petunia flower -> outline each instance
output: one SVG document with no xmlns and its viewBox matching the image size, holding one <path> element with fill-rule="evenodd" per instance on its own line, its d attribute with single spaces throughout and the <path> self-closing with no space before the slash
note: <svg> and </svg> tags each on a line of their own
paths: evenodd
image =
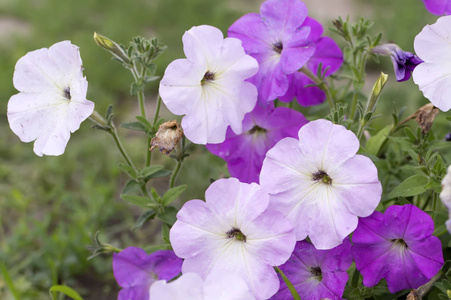
<svg viewBox="0 0 451 300">
<path fill-rule="evenodd" d="M 86 99 L 87 87 L 87 82 L 82 72 L 83 69 L 78 47 L 66 40 L 55 44 L 50 47 L 37 50 L 28 53 L 17 61 L 13 78 L 14 87 L 21 93 L 12 96 L 8 102 L 7 115 L 11 130 L 24 142 L 35 141 L 33 150 L 37 156 L 50 155 L 63 155 L 71 133 L 77 131 L 82 122 L 91 115 L 94 109 L 94 103 Z"/>
<path fill-rule="evenodd" d="M 249 80 L 257 86 L 259 103 L 264 106 L 270 101 L 286 94 L 289 84 L 288 75 L 296 72 L 309 61 L 315 51 L 315 43 L 308 39 L 311 29 L 307 26 L 302 26 L 307 16 L 307 8 L 301 0 L 267 0 L 260 6 L 260 14 L 253 13 L 247 14 L 236 21 L 228 30 L 228 36 L 240 39 L 246 52 L 257 60 L 259 64 L 259 72 Z"/>
<path fill-rule="evenodd" d="M 150 300 L 156 299 L 174 300 L 255 300 L 254 296 L 250 291 L 247 285 L 240 275 L 235 272 L 231 272 L 219 270 L 208 275 L 204 281 L 197 273 L 190 272 L 184 274 L 173 282 L 169 283 L 164 280 L 156 281 L 150 288 Z"/>
<path fill-rule="evenodd" d="M 286 107 L 279 107 L 275 108 L 270 106 L 264 108 L 257 105 L 253 111 L 245 116 L 243 123 L 243 133 L 239 135 L 228 129 L 225 142 L 218 144 L 208 144 L 207 149 L 212 153 L 219 156 L 227 161 L 228 170 L 231 176 L 237 178 L 242 182 L 250 183 L 253 182 L 258 182 L 260 171 L 267 151 L 275 145 L 281 139 L 287 137 L 296 137 L 299 130 L 308 121 L 301 113 Z"/>
<path fill-rule="evenodd" d="M 358 217 L 364 217 L 370 215 L 376 208 L 380 200 L 382 188 L 377 175 L 377 169 L 370 159 L 362 155 L 355 155 L 359 148 L 359 141 L 353 133 L 340 125 L 336 125 L 326 120 L 317 120 L 304 125 L 299 131 L 299 139 L 289 138 L 282 139 L 268 152 L 264 161 L 260 176 L 260 185 L 269 192 L 271 199 L 270 207 L 278 210 L 288 218 L 294 226 L 297 240 L 304 240 L 308 235 L 316 249 L 331 249 L 342 243 L 343 239 L 351 233 L 357 227 Z"/>
<path fill-rule="evenodd" d="M 392 43 L 388 43 L 374 47 L 370 50 L 374 53 L 391 57 L 394 68 L 395 75 L 398 82 L 406 81 L 411 78 L 411 73 L 415 68 L 415 67 L 420 64 L 424 62 L 416 56 L 416 55 L 406 51 L 404 51 L 397 45 Z"/>
<path fill-rule="evenodd" d="M 209 273 L 219 270 L 233 271 L 241 275 L 257 299 L 267 299 L 277 292 L 279 285 L 279 281 L 273 267 L 284 263 L 290 256 L 295 246 L 295 238 L 292 225 L 278 212 L 268 209 L 269 201 L 269 195 L 257 184 L 240 183 L 236 178 L 218 179 L 210 185 L 205 194 L 206 202 L 199 200 L 193 200 L 186 202 L 177 215 L 177 220 L 170 232 L 170 240 L 175 253 L 184 260 L 182 268 L 182 273 L 195 272 L 205 279 Z"/>
<path fill-rule="evenodd" d="M 442 202 L 448 210 L 449 216 L 448 220 L 446 222 L 446 226 L 449 233 L 451 233 L 451 165 L 447 168 L 447 172 L 445 176 L 442 181 L 442 190 L 440 194 L 440 198 Z"/>
<path fill-rule="evenodd" d="M 171 112 L 177 115 L 185 115 L 182 120 L 181 125 L 187 138 L 196 144 L 219 143 L 224 141 L 228 125 L 237 134 L 241 133 L 243 116 L 254 108 L 257 100 L 257 91 L 254 85 L 244 80 L 253 76 L 258 71 L 258 64 L 255 59 L 245 54 L 240 40 L 233 38 L 224 38 L 220 30 L 211 26 L 203 25 L 189 29 L 183 36 L 184 51 L 187 59 L 178 59 L 169 64 L 160 83 L 159 92 L 164 103 Z"/>
<path fill-rule="evenodd" d="M 424 3 L 427 10 L 431 13 L 435 15 L 447 15 L 451 14 L 451 1 L 449 0 L 423 0 Z"/>
<path fill-rule="evenodd" d="M 434 222 L 429 215 L 413 205 L 408 204 L 403 206 L 393 205 L 388 208 L 384 214 L 376 211 L 370 217 L 359 219 L 359 224 L 352 237 L 353 246 L 351 250 L 357 267 L 363 277 L 363 284 L 369 288 L 375 285 L 384 277 L 391 294 L 404 289 L 415 289 L 429 281 L 441 268 L 444 263 L 441 242 L 437 237 L 432 236 L 434 229 Z"/>
<path fill-rule="evenodd" d="M 118 300 L 149 300 L 149 289 L 152 283 L 158 280 L 171 280 L 181 272 L 182 260 L 175 255 L 173 251 L 167 250 L 160 250 L 148 255 L 142 249 L 135 247 L 128 247 L 119 253 L 113 255 L 113 271 L 117 282 L 122 288 L 118 296 Z"/>
<path fill-rule="evenodd" d="M 417 66 L 413 72 L 413 79 L 423 93 L 425 97 L 429 99 L 436 107 L 443 111 L 448 111 L 451 107 L 451 101 L 449 97 L 451 89 L 451 16 L 445 16 L 439 18 L 435 24 L 425 26 L 421 32 L 415 37 L 414 44 L 414 49 L 420 59 L 425 62 Z"/>
<path fill-rule="evenodd" d="M 340 68 L 343 62 L 343 53 L 334 40 L 328 37 L 322 37 L 323 31 L 322 25 L 311 17 L 307 17 L 301 27 L 310 27 L 311 31 L 307 39 L 316 45 L 315 51 L 313 55 L 305 65 L 310 71 L 316 74 L 321 63 L 322 66 L 322 72 L 326 77 L 331 75 Z M 287 92 L 278 98 L 280 101 L 289 102 L 296 98 L 299 104 L 303 106 L 307 106 L 318 105 L 325 101 L 326 97 L 325 93 L 318 86 L 313 86 L 314 82 L 301 72 L 295 72 L 292 74 L 288 75 L 289 85 Z"/>
<path fill-rule="evenodd" d="M 332 300 L 341 299 L 348 279 L 347 269 L 350 267 L 353 260 L 351 254 L 351 243 L 349 238 L 346 238 L 341 245 L 329 250 L 318 250 L 310 243 L 306 241 L 300 241 L 296 243 L 295 249 L 291 257 L 286 263 L 279 267 L 288 278 L 300 296 L 304 300 L 314 300 L 328 298 Z M 279 276 L 281 285 L 278 292 L 270 300 L 283 300 L 291 298 L 291 293 L 281 277 Z"/>
</svg>

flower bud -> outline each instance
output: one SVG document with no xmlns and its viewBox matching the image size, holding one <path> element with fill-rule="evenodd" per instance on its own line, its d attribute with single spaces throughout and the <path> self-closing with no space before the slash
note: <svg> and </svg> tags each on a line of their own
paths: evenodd
<svg viewBox="0 0 451 300">
<path fill-rule="evenodd" d="M 98 34 L 95 31 L 94 35 L 94 39 L 97 45 L 101 47 L 106 50 L 112 54 L 122 62 L 129 64 L 130 62 L 128 55 L 125 52 L 117 43 L 110 39 L 102 35 Z"/>
<path fill-rule="evenodd" d="M 380 76 L 375 83 L 372 90 L 370 98 L 369 98 L 365 112 L 367 113 L 370 112 L 374 112 L 377 102 L 384 87 L 388 79 L 388 75 L 382 72 Z"/>
<path fill-rule="evenodd" d="M 164 123 L 160 125 L 155 137 L 151 141 L 151 146 L 150 150 L 152 151 L 154 147 L 159 147 L 160 152 L 168 155 L 172 151 L 183 136 L 183 131 L 178 123 L 174 120 L 175 121 L 169 121 Z"/>
</svg>

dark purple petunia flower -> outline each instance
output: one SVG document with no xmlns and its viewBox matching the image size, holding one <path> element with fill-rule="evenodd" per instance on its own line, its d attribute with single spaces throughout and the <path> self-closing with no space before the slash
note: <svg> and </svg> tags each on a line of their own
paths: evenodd
<svg viewBox="0 0 451 300">
<path fill-rule="evenodd" d="M 298 130 L 309 121 L 300 113 L 286 107 L 279 107 L 275 108 L 271 107 L 263 108 L 257 105 L 253 111 L 245 116 L 243 123 L 243 133 L 239 135 L 236 134 L 229 128 L 227 132 L 225 142 L 218 144 L 208 144 L 207 149 L 212 153 L 224 159 L 227 163 L 230 176 L 238 178 L 241 182 L 250 183 L 259 181 L 259 176 L 266 153 L 270 149 L 279 141 L 283 138 L 288 137 L 297 137 Z"/>
<path fill-rule="evenodd" d="M 148 300 L 149 296 L 149 289 L 152 283 L 158 280 L 171 280 L 181 272 L 182 259 L 176 256 L 173 251 L 167 250 L 159 250 L 149 255 L 142 249 L 135 247 L 128 247 L 119 253 L 113 255 L 113 271 L 117 282 L 122 288 L 118 296 L 118 300 Z"/>
<path fill-rule="evenodd" d="M 270 101 L 286 94 L 289 84 L 288 75 L 296 72 L 309 61 L 315 51 L 315 43 L 308 39 L 312 28 L 303 25 L 307 15 L 307 7 L 301 0 L 267 0 L 260 6 L 260 14 L 252 13 L 245 15 L 231 25 L 228 31 L 228 36 L 240 39 L 246 52 L 257 60 L 259 64 L 259 72 L 249 80 L 256 85 L 259 91 L 258 98 L 259 104 L 265 106 Z"/>
<path fill-rule="evenodd" d="M 308 39 L 316 44 L 316 49 L 311 59 L 307 62 L 306 67 L 315 74 L 316 74 L 320 64 L 322 64 L 322 73 L 327 69 L 324 76 L 329 76 L 340 68 L 343 62 L 343 53 L 336 43 L 330 37 L 320 37 L 323 33 L 323 28 L 321 24 L 312 18 L 307 17 L 302 26 L 306 26 L 312 28 Z M 291 102 L 295 97 L 301 106 L 310 106 L 322 103 L 326 98 L 325 93 L 319 88 L 315 86 L 306 86 L 311 85 L 315 83 L 302 72 L 295 72 L 295 73 L 288 75 L 289 83 L 288 91 L 278 99 L 284 102 Z"/>
<path fill-rule="evenodd" d="M 393 293 L 405 289 L 414 289 L 428 282 L 441 268 L 444 263 L 441 242 L 437 237 L 433 236 L 434 226 L 433 220 L 429 215 L 413 205 L 408 204 L 403 206 L 393 205 L 388 208 L 384 214 L 376 211 L 371 216 L 359 219 L 359 224 L 352 237 L 352 252 L 357 268 L 363 276 L 363 284 L 368 287 L 376 285 L 382 278 L 386 279 L 389 291 Z"/>
<path fill-rule="evenodd" d="M 343 294 L 348 277 L 347 270 L 350 266 L 352 262 L 350 238 L 346 238 L 341 245 L 329 250 L 318 250 L 310 243 L 306 241 L 301 241 L 297 242 L 294 252 L 288 261 L 283 265 L 280 268 L 288 278 L 295 288 L 302 300 L 314 300 L 328 298 L 332 300 L 336 299 L 340 299 Z M 292 298 L 291 294 L 283 280 L 279 274 L 280 284 L 279 291 L 270 300 L 283 300 Z"/>
<path fill-rule="evenodd" d="M 449 0 L 423 0 L 424 3 L 427 10 L 431 13 L 437 15 L 450 15 L 451 13 L 451 1 Z"/>
<path fill-rule="evenodd" d="M 386 44 L 374 47 L 371 51 L 374 53 L 382 55 L 390 56 L 394 67 L 394 71 L 398 82 L 406 81 L 411 78 L 411 74 L 415 67 L 424 62 L 419 57 L 412 53 L 408 52 L 402 50 L 398 45 L 389 43 L 390 44 Z"/>
</svg>

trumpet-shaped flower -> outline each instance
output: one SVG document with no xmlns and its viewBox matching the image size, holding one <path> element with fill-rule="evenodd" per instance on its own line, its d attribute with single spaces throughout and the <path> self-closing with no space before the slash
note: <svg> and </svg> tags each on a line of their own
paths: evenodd
<svg viewBox="0 0 451 300">
<path fill-rule="evenodd" d="M 318 250 L 310 243 L 306 241 L 301 241 L 297 242 L 294 252 L 288 261 L 283 265 L 280 268 L 294 286 L 302 300 L 314 300 L 327 298 L 333 300 L 338 300 L 342 298 L 346 283 L 349 277 L 347 271 L 352 262 L 351 249 L 351 243 L 348 237 L 338 246 L 329 250 Z M 270 300 L 281 300 L 290 299 L 291 293 L 280 275 L 279 277 L 281 285 L 279 291 Z"/>
<path fill-rule="evenodd" d="M 208 144 L 207 149 L 214 154 L 219 156 L 227 161 L 228 170 L 231 176 L 237 178 L 242 182 L 250 183 L 257 182 L 266 153 L 270 149 L 281 139 L 287 137 L 296 137 L 299 130 L 308 121 L 301 113 L 286 107 L 279 107 L 275 108 L 271 107 L 264 108 L 257 105 L 253 111 L 245 116 L 243 123 L 243 133 L 238 135 L 228 129 L 225 142 L 218 144 Z"/>
<path fill-rule="evenodd" d="M 197 144 L 220 143 L 224 141 L 228 125 L 237 134 L 241 133 L 243 116 L 254 108 L 257 100 L 257 91 L 255 86 L 245 80 L 253 76 L 258 71 L 258 64 L 256 60 L 245 54 L 240 40 L 233 38 L 224 38 L 220 30 L 211 26 L 203 25 L 189 29 L 183 36 L 184 51 L 187 59 L 178 59 L 169 64 L 161 81 L 159 90 L 161 98 L 169 110 L 176 115 L 184 115 L 181 124 L 187 138 Z"/>
<path fill-rule="evenodd" d="M 76 131 L 82 122 L 91 115 L 94 109 L 94 103 L 86 99 L 87 87 L 87 82 L 82 72 L 82 63 L 78 47 L 66 40 L 55 44 L 50 47 L 37 50 L 28 53 L 17 61 L 13 78 L 14 87 L 21 93 L 12 96 L 8 102 L 7 115 L 11 130 L 24 142 L 35 141 L 33 150 L 38 156 L 47 155 L 61 155 L 64 151 L 72 132 Z"/>
<path fill-rule="evenodd" d="M 389 291 L 393 293 L 405 289 L 415 289 L 429 281 L 441 268 L 444 263 L 441 242 L 437 237 L 432 236 L 434 229 L 434 222 L 429 215 L 413 205 L 408 204 L 403 206 L 393 205 L 388 208 L 384 214 L 376 211 L 370 217 L 359 219 L 359 224 L 352 237 L 353 246 L 351 250 L 357 267 L 363 277 L 363 285 L 370 287 L 376 285 L 380 279 L 385 278 Z"/>
<path fill-rule="evenodd" d="M 171 280 L 181 272 L 182 260 L 175 255 L 173 251 L 167 250 L 163 250 L 157 251 L 149 255 L 142 249 L 135 247 L 128 247 L 119 253 L 113 255 L 113 269 L 114 275 L 118 283 L 122 288 L 118 296 L 118 300 L 149 300 L 149 289 L 151 284 L 159 280 Z"/>
<path fill-rule="evenodd" d="M 364 217 L 370 215 L 376 208 L 380 200 L 382 188 L 377 175 L 377 169 L 370 159 L 362 155 L 355 155 L 359 148 L 359 142 L 356 136 L 344 127 L 325 120 L 317 120 L 304 125 L 299 131 L 299 139 L 286 138 L 277 143 L 266 155 L 260 176 L 260 185 L 271 194 L 270 207 L 279 210 L 291 221 L 294 226 L 297 240 L 304 240 L 308 235 L 316 249 L 331 249 L 342 243 L 343 239 L 357 227 L 358 217 Z"/>
<path fill-rule="evenodd" d="M 449 166 L 447 170 L 447 175 L 443 178 L 442 183 L 442 190 L 440 194 L 440 197 L 442 202 L 448 210 L 449 216 L 448 220 L 446 222 L 447 231 L 451 233 L 451 166 Z"/>
<path fill-rule="evenodd" d="M 243 41 L 243 46 L 248 54 L 257 59 L 259 66 L 259 71 L 251 80 L 257 87 L 259 91 L 258 96 L 260 104 L 265 105 L 270 101 L 286 94 L 289 84 L 288 75 L 297 72 L 313 55 L 315 51 L 315 43 L 309 40 L 310 26 L 302 26 L 307 16 L 307 8 L 301 0 L 267 0 L 260 6 L 260 14 L 252 13 L 245 15 L 231 25 L 228 31 L 228 36 L 238 38 Z"/>
<path fill-rule="evenodd" d="M 168 284 L 165 280 L 158 281 L 153 284 L 150 289 L 150 300 L 156 299 L 167 300 L 255 300 L 254 296 L 250 291 L 247 285 L 240 275 L 235 272 L 231 272 L 220 270 L 211 273 L 206 277 L 205 281 L 196 273 L 191 272 L 183 274 L 180 278 Z"/>
<path fill-rule="evenodd" d="M 240 183 L 235 177 L 227 179 L 220 179 L 211 184 L 205 194 L 206 202 L 199 200 L 188 201 L 181 209 L 177 215 L 177 220 L 170 232 L 170 240 L 176 254 L 185 259 L 182 268 L 183 273 L 194 272 L 205 278 L 209 273 L 219 270 L 233 271 L 241 275 L 257 299 L 267 299 L 277 292 L 279 285 L 279 281 L 273 267 L 284 263 L 290 256 L 295 246 L 295 238 L 291 224 L 278 212 L 268 208 L 269 202 L 269 195 L 257 184 Z"/>
<path fill-rule="evenodd" d="M 431 103 L 443 111 L 448 111 L 451 107 L 451 101 L 449 97 L 451 93 L 451 16 L 445 16 L 438 19 L 436 23 L 431 25 L 426 25 L 420 33 L 415 37 L 414 44 L 414 49 L 417 54 L 424 62 L 417 66 L 413 72 L 413 79 L 423 93 L 425 97 L 429 99 Z"/>
<path fill-rule="evenodd" d="M 304 27 L 310 27 L 311 30 L 308 39 L 316 44 L 315 52 L 305 66 L 316 75 L 320 64 L 322 65 L 322 72 L 325 76 L 329 76 L 340 68 L 343 62 L 343 53 L 334 40 L 328 37 L 322 37 L 323 32 L 323 28 L 321 24 L 312 18 L 307 17 L 302 25 Z M 285 102 L 289 102 L 296 98 L 299 104 L 303 106 L 309 106 L 321 104 L 326 99 L 326 95 L 319 87 L 315 86 L 313 81 L 302 72 L 294 72 L 293 74 L 287 75 L 289 82 L 289 86 L 285 95 L 279 97 L 279 100 Z"/>
<path fill-rule="evenodd" d="M 447 15 L 451 14 L 451 1 L 449 0 L 423 0 L 424 3 L 427 10 L 431 13 L 437 15 Z"/>
</svg>

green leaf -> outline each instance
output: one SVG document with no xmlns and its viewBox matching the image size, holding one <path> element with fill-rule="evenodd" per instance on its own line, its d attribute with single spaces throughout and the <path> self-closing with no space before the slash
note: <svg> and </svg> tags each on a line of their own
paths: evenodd
<svg viewBox="0 0 451 300">
<path fill-rule="evenodd" d="M 158 215 L 158 218 L 170 226 L 171 226 L 175 223 L 177 219 L 176 216 L 178 212 L 178 211 L 175 207 L 171 206 L 167 206 L 169 207 L 166 207 L 164 212 L 163 213 Z"/>
<path fill-rule="evenodd" d="M 163 241 L 168 244 L 170 244 L 169 234 L 170 230 L 170 228 L 167 224 L 163 224 L 162 227 L 162 233 Z"/>
<path fill-rule="evenodd" d="M 428 184 L 428 177 L 418 174 L 419 175 L 414 175 L 408 178 L 399 185 L 389 193 L 388 198 L 389 199 L 395 198 L 400 196 L 407 197 L 416 195 L 424 193 L 426 190 L 425 186 Z"/>
<path fill-rule="evenodd" d="M 118 163 L 118 166 L 132 178 L 136 178 L 136 174 L 133 168 L 128 165 L 122 163 Z"/>
<path fill-rule="evenodd" d="M 404 130 L 405 133 L 408 138 L 413 142 L 415 142 L 417 139 L 417 137 L 409 127 L 405 127 Z"/>
<path fill-rule="evenodd" d="M 136 116 L 136 119 L 146 127 L 146 128 L 151 129 L 152 127 L 152 126 L 149 121 L 145 118 L 141 116 Z"/>
<path fill-rule="evenodd" d="M 129 122 L 131 123 L 126 123 L 119 125 L 122 127 L 127 129 L 139 131 L 144 131 L 145 133 L 146 129 L 145 126 L 140 122 Z"/>
<path fill-rule="evenodd" d="M 137 205 L 143 207 L 148 207 L 148 204 L 150 204 L 152 200 L 147 197 L 140 196 L 134 195 L 125 194 L 121 194 L 121 198 L 126 201 L 132 204 Z"/>
<path fill-rule="evenodd" d="M 0 269 L 2 276 L 3 274 L 4 281 L 11 292 L 12 296 L 13 294 L 14 299 L 18 300 L 21 299 L 20 295 L 15 286 L 13 281 L 10 276 L 5 266 L 0 261 Z"/>
<path fill-rule="evenodd" d="M 156 215 L 156 213 L 153 209 L 149 209 L 141 214 L 138 218 L 133 228 L 133 230 L 140 228 L 144 225 L 144 223 L 148 221 L 153 219 Z"/>
<path fill-rule="evenodd" d="M 155 245 L 145 248 L 145 251 L 148 253 L 152 253 L 159 250 L 172 250 L 172 248 L 171 244 L 164 244 L 160 245 Z"/>
<path fill-rule="evenodd" d="M 366 152 L 373 155 L 377 156 L 381 147 L 386 140 L 391 128 L 391 125 L 387 125 L 375 135 L 370 138 L 366 144 L 365 149 Z"/>
<path fill-rule="evenodd" d="M 160 170 L 151 175 L 147 176 L 146 179 L 147 180 L 154 178 L 158 178 L 165 177 L 171 174 L 173 172 L 168 170 L 163 169 L 161 170 Z"/>
<path fill-rule="evenodd" d="M 162 199 L 162 203 L 165 207 L 166 206 L 173 202 L 177 197 L 183 193 L 187 186 L 188 185 L 181 185 L 170 189 L 163 195 Z"/>
<path fill-rule="evenodd" d="M 121 192 L 121 195 L 130 194 L 132 194 L 140 190 L 141 190 L 141 186 L 139 183 L 132 179 L 130 179 L 126 184 Z"/>
<path fill-rule="evenodd" d="M 153 175 L 164 168 L 164 166 L 160 165 L 154 165 L 147 167 L 141 170 L 141 176 L 146 180 L 148 180 Z"/>
<path fill-rule="evenodd" d="M 64 285 L 53 285 L 49 290 L 51 296 L 53 297 L 52 293 L 55 292 L 60 292 L 64 294 L 72 299 L 77 300 L 83 300 L 83 299 L 76 291 L 69 287 Z"/>
<path fill-rule="evenodd" d="M 143 91 L 143 86 L 142 84 L 138 84 L 135 82 L 134 82 L 131 84 L 130 91 L 131 96 L 134 96 L 138 94 L 139 92 Z"/>
</svg>

